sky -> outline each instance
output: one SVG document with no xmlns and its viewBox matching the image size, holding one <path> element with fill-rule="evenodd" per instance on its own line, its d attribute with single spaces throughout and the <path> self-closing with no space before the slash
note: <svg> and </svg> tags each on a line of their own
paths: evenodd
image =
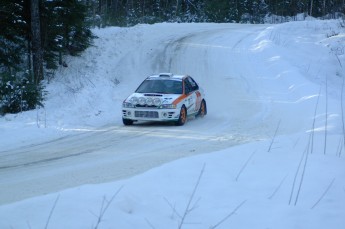
<svg viewBox="0 0 345 229">
<path fill-rule="evenodd" d="M 58 69 L 46 85 L 47 95 L 44 108 L 0 117 L 0 228 L 191 228 L 276 228 L 285 229 L 328 228 L 341 229 L 345 223 L 345 162 L 343 100 L 345 53 L 345 29 L 339 20 L 318 20 L 309 18 L 305 21 L 297 21 L 273 25 L 224 24 L 206 23 L 195 24 L 169 23 L 136 26 L 128 28 L 110 27 L 93 31 L 97 36 L 93 47 L 88 48 L 81 56 L 65 59 L 68 66 Z M 178 74 L 190 74 L 205 91 L 208 113 L 204 118 L 191 119 L 182 127 L 161 123 L 139 123 L 129 127 L 123 126 L 121 118 L 121 104 L 147 76 L 160 72 L 172 72 Z"/>
</svg>

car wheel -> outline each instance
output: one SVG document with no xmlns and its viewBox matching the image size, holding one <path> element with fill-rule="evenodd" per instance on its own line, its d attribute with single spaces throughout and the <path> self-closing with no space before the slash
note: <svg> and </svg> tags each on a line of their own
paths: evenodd
<svg viewBox="0 0 345 229">
<path fill-rule="evenodd" d="M 196 116 L 199 117 L 203 117 L 207 114 L 207 110 L 206 101 L 204 100 L 202 100 L 199 110 Z"/>
<path fill-rule="evenodd" d="M 185 107 L 186 106 L 183 106 L 180 111 L 180 115 L 178 120 L 175 124 L 178 126 L 181 126 L 185 124 L 187 120 L 187 111 Z"/>
<path fill-rule="evenodd" d="M 123 124 L 127 126 L 130 125 L 134 124 L 133 123 L 133 120 L 128 119 L 124 119 L 123 117 L 122 121 L 123 119 Z"/>
</svg>

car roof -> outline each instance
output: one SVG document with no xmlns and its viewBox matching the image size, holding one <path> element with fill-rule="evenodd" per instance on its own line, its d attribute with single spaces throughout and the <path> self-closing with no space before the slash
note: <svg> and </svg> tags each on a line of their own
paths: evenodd
<svg viewBox="0 0 345 229">
<path fill-rule="evenodd" d="M 149 76 L 148 78 L 147 76 L 147 79 L 160 80 L 168 79 L 177 80 L 181 80 L 188 76 L 186 75 L 176 75 L 172 73 L 160 73 L 158 74 Z"/>
</svg>

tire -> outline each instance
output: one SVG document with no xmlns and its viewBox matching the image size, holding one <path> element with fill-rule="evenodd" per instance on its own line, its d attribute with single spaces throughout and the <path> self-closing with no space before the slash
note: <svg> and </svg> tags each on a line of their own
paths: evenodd
<svg viewBox="0 0 345 229">
<path fill-rule="evenodd" d="M 201 117 L 201 118 L 205 116 L 207 114 L 207 110 L 206 101 L 204 100 L 202 100 L 199 110 L 196 116 L 197 117 Z"/>
<path fill-rule="evenodd" d="M 182 126 L 186 123 L 187 119 L 187 111 L 185 107 L 186 106 L 182 106 L 181 110 L 180 111 L 180 115 L 178 121 L 175 122 L 175 125 L 178 126 Z"/>
<path fill-rule="evenodd" d="M 124 125 L 126 125 L 124 126 L 133 125 L 133 120 L 128 119 L 124 119 L 124 117 L 122 120 Z"/>
</svg>

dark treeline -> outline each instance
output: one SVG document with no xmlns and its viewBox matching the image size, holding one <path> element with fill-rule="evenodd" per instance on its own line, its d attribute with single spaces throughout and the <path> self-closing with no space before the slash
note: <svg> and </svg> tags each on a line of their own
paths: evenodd
<svg viewBox="0 0 345 229">
<path fill-rule="evenodd" d="M 59 66 L 68 67 L 64 60 L 67 55 L 78 55 L 92 44 L 93 37 L 90 28 L 94 26 L 130 26 L 140 23 L 175 22 L 204 22 L 263 23 L 267 17 L 271 18 L 273 23 L 281 22 L 285 20 L 293 20 L 296 15 L 300 14 L 326 18 L 335 18 L 338 14 L 345 13 L 345 0 L 211 0 L 0 0 L 0 114 L 19 112 L 25 110 L 34 109 L 38 105 L 42 105 L 43 97 L 43 87 L 42 81 L 50 78 Z"/>
<path fill-rule="evenodd" d="M 344 13 L 345 7 L 345 0 L 136 0 L 93 0 L 88 2 L 92 7 L 93 17 L 100 17 L 104 26 L 111 25 L 129 26 L 139 23 L 172 22 L 223 22 L 246 23 L 263 23 L 265 16 L 273 15 L 285 17 L 294 17 L 298 14 L 302 14 L 317 17 L 322 17 L 335 18 L 337 13 Z"/>
</svg>

